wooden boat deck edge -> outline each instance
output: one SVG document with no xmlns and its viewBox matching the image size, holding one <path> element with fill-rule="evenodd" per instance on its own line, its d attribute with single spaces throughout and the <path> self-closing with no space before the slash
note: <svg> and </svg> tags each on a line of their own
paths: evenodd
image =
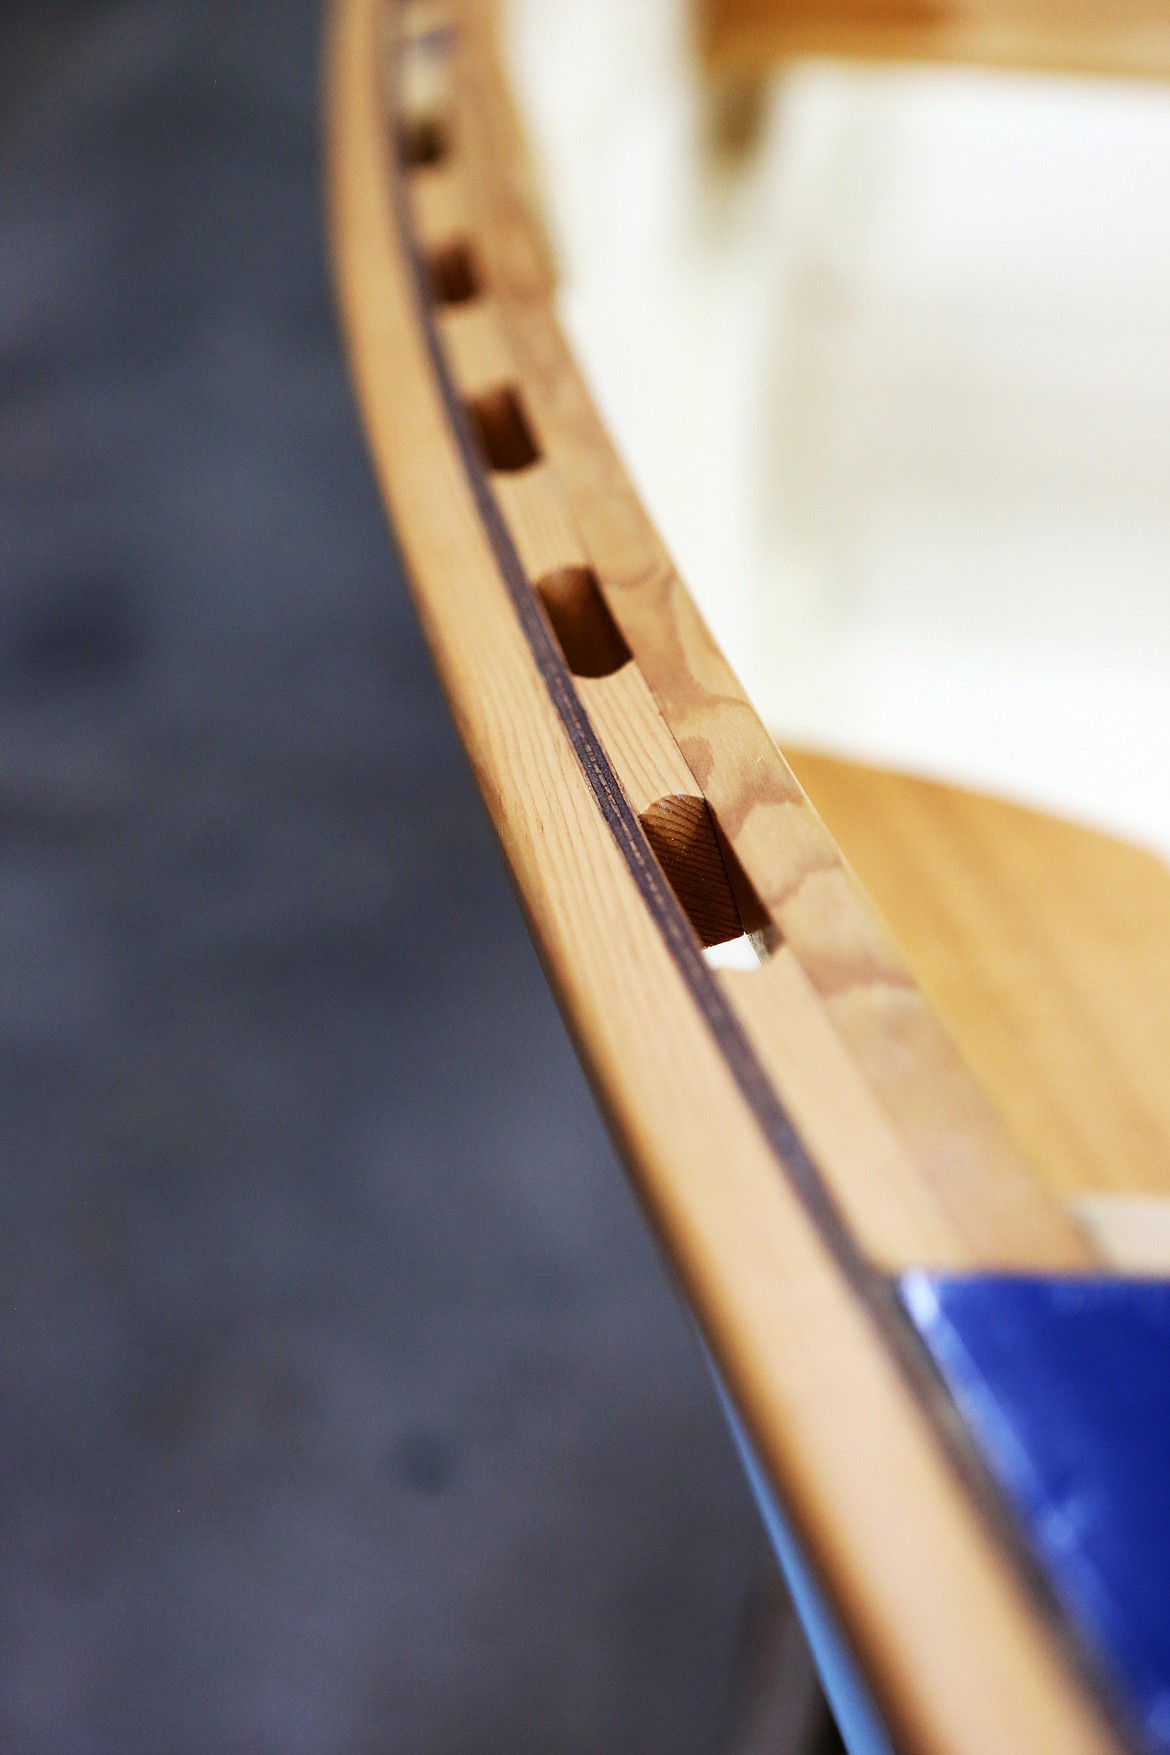
<svg viewBox="0 0 1170 1755">
<path fill-rule="evenodd" d="M 433 362 L 387 183 L 389 141 L 379 85 L 383 21 L 374 0 L 344 0 L 335 8 L 331 69 L 331 196 L 341 301 L 370 441 L 442 680 L 554 985 L 644 1198 L 748 1423 L 905 1749 L 928 1752 L 1116 1750 L 1118 1744 L 1007 1554 L 978 1513 L 872 1314 L 777 1160 L 620 851 L 516 613 Z M 674 573 L 638 576 L 637 532 L 633 578 L 614 565 L 599 567 L 616 608 L 641 585 L 670 596 L 673 625 L 698 644 L 705 689 L 742 724 L 745 707 L 678 602 Z M 582 456 L 548 445 L 568 483 L 571 511 L 611 484 L 612 455 Z M 695 690 L 678 705 L 668 679 L 655 698 L 685 755 Z M 743 761 L 708 731 L 699 754 L 708 799 L 712 774 Z M 646 649 L 644 601 L 631 610 L 618 618 L 637 657 Z M 563 389 L 551 375 L 532 398 L 546 411 Z M 772 802 L 791 823 L 800 789 Z M 1070 1245 L 1063 1266 L 1085 1268 L 1093 1258 Z M 530 290 L 509 304 L 513 318 L 542 296 Z M 547 343 L 552 312 L 538 309 L 538 339 Z M 474 41 L 480 18 L 460 12 Z M 761 862 L 748 835 L 745 864 Z"/>
</svg>

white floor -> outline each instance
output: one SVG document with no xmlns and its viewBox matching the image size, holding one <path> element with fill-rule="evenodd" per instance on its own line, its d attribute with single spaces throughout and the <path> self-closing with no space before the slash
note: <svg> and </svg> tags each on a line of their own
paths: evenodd
<svg viewBox="0 0 1170 1755">
<path fill-rule="evenodd" d="M 804 66 L 775 84 L 759 149 L 735 166 L 712 154 L 686 39 L 684 0 L 509 0 L 513 71 L 538 152 L 563 269 L 562 313 L 633 473 L 713 627 L 772 727 L 784 736 L 997 790 L 1106 826 L 1170 852 L 1170 88 L 971 73 Z"/>
</svg>

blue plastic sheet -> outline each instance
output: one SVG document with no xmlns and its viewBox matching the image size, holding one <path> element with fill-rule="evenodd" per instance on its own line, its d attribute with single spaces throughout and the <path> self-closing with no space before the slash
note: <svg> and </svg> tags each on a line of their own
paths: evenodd
<svg viewBox="0 0 1170 1755">
<path fill-rule="evenodd" d="M 913 1273 L 902 1280 L 902 1298 L 993 1474 L 1007 1493 L 1066 1611 L 1115 1684 L 1150 1752 L 1170 1755 L 1170 1286 L 1167 1282 L 986 1277 L 958 1280 Z"/>
</svg>

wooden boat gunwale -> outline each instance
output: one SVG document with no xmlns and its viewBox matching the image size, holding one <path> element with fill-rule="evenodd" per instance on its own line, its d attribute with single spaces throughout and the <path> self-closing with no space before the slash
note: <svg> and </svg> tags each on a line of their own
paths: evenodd
<svg viewBox="0 0 1170 1755">
<path fill-rule="evenodd" d="M 1102 1717 L 1107 1688 L 1055 1609 L 1049 1588 L 1015 1533 L 892 1293 L 891 1280 L 862 1248 L 763 1063 L 747 1022 L 702 952 L 551 631 L 495 477 L 485 466 L 465 412 L 469 390 L 435 313 L 417 217 L 380 91 L 381 17 L 375 0 L 344 0 L 336 7 L 332 79 L 332 196 L 342 302 L 371 441 L 438 667 L 551 980 L 650 1215 L 681 1277 L 728 1384 L 902 1746 L 918 1752 L 1115 1750 L 1125 1733 Z M 507 216 L 531 234 L 509 263 L 481 227 L 474 237 L 489 303 L 511 307 L 507 340 L 536 313 L 547 332 L 551 279 L 528 213 Z M 641 577 L 638 587 L 672 601 L 648 639 L 607 568 L 586 552 L 637 663 L 679 644 L 674 575 Z M 862 1447 L 882 1478 L 861 1519 L 845 1503 L 860 1481 L 850 1433 L 826 1416 L 852 1393 L 877 1410 L 883 1442 Z M 437 15 L 455 19 L 471 82 L 497 80 L 483 9 L 454 0 Z M 708 688 L 740 728 L 754 716 L 699 625 Z M 593 893 L 567 896 L 558 811 L 586 853 Z M 687 1086 L 710 1124 L 690 1140 L 662 1098 Z M 710 1141 L 718 1136 L 746 1185 L 738 1202 L 710 1175 Z M 902 1507 L 910 1551 L 897 1566 L 873 1519 Z M 1094 1257 L 1056 1226 L 1057 1245 L 1043 1265 L 1084 1272 Z M 615 917 L 639 967 L 635 1001 L 603 927 Z M 800 1305 L 810 1358 L 775 1345 L 776 1325 Z M 538 414 L 543 464 L 570 478 L 581 462 L 557 446 Z M 540 792 L 517 749 L 540 749 L 558 779 L 554 796 Z M 668 737 L 688 753 L 660 673 L 648 679 Z M 798 835 L 816 818 L 775 751 Z M 733 772 L 761 754 L 754 735 L 714 751 Z M 581 395 L 558 354 L 542 402 Z M 492 642 L 476 651 L 460 618 L 473 595 Z M 536 401 L 531 355 L 513 364 L 513 380 Z M 665 1068 L 630 1026 L 662 1031 Z M 613 456 L 593 450 L 594 472 L 612 484 Z M 942 1597 L 929 1576 L 939 1552 L 947 1556 Z M 507 676 L 492 677 L 490 655 L 506 654 Z M 813 858 L 824 870 L 826 837 L 820 829 Z M 902 971 L 892 983 L 902 998 L 914 989 Z M 788 1199 L 776 1206 L 778 1161 Z M 848 946 L 849 908 L 835 923 Z"/>
</svg>

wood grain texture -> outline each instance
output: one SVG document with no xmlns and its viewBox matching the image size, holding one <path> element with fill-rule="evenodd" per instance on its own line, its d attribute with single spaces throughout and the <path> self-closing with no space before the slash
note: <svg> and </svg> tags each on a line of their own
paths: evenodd
<svg viewBox="0 0 1170 1755">
<path fill-rule="evenodd" d="M 912 1236 L 920 1256 L 960 1271 L 972 1265 L 962 1237 L 919 1174 L 904 1139 L 896 1132 L 829 1019 L 804 970 L 788 946 L 781 946 L 760 972 L 729 972 L 722 977 L 735 1007 L 753 1033 L 765 1065 L 792 1112 L 836 1198 L 873 1259 L 892 1269 L 904 1264 L 907 1238 Z"/>
<path fill-rule="evenodd" d="M 639 817 L 647 840 L 703 946 L 714 947 L 743 936 L 746 930 L 738 910 L 710 808 L 703 797 L 668 795 L 657 800 Z"/>
<path fill-rule="evenodd" d="M 379 69 L 386 18 L 374 0 L 337 0 L 331 51 L 330 189 L 339 293 L 368 436 L 442 682 L 556 991 L 641 1193 L 763 1459 L 907 1755 L 1117 1755 L 1119 1744 L 947 1453 L 930 1410 L 891 1348 L 877 1284 L 829 1227 L 792 1167 L 800 1138 L 781 1147 L 726 1049 L 726 1026 L 698 1004 L 693 968 L 647 900 L 655 891 L 600 803 L 562 694 L 573 679 L 546 670 L 514 592 L 419 309 L 413 265 L 398 222 Z M 448 162 L 410 171 L 411 197 L 437 174 L 465 176 L 461 211 L 543 459 L 530 476 L 497 477 L 490 503 L 507 512 L 506 480 L 545 480 L 561 508 L 538 516 L 544 564 L 592 564 L 657 707 L 663 761 L 682 760 L 767 905 L 792 924 L 786 958 L 793 996 L 770 989 L 785 1031 L 804 1005 L 809 1042 L 787 1043 L 765 1017 L 751 1025 L 813 1120 L 825 1159 L 859 1153 L 887 1180 L 883 1222 L 894 1250 L 924 1227 L 945 1259 L 976 1260 L 975 1245 L 1023 1260 L 1020 1234 L 1041 1260 L 1072 1266 L 1093 1259 L 1079 1232 L 999 1141 L 990 1113 L 719 656 L 663 556 L 563 353 L 512 175 L 498 200 L 489 187 L 502 130 L 482 118 L 497 81 L 479 67 L 488 20 L 471 0 L 424 14 L 456 28 Z M 872 1017 L 849 1023 L 857 986 L 878 992 Z M 941 1121 L 922 1122 L 942 1056 Z M 388 15 L 411 31 L 420 15 L 413 3 Z M 993 1193 L 966 1186 L 980 1164 Z M 899 1177 L 909 1179 L 910 1206 L 899 1206 Z M 623 750 L 609 751 L 623 788 Z"/>
<path fill-rule="evenodd" d="M 565 543 L 564 563 L 588 559 L 676 743 L 766 909 L 802 964 L 882 1105 L 887 1109 L 971 1261 L 990 1266 L 1069 1268 L 1092 1260 L 1092 1245 L 1056 1204 L 1046 1201 L 992 1109 L 922 1000 L 891 939 L 859 891 L 712 639 L 635 496 L 561 335 L 549 298 L 507 298 L 490 279 L 491 298 L 474 311 L 443 314 L 455 375 L 472 393 L 505 379 L 522 386 L 532 425 L 557 468 L 532 479 L 496 477 L 496 490 L 530 568 L 556 565 L 556 552 L 536 534 L 552 520 Z M 478 70 L 491 48 L 478 10 L 469 29 L 474 49 L 456 72 L 462 131 L 479 186 L 497 148 L 497 134 L 483 117 L 484 91 L 493 87 Z M 509 228 L 493 240 L 489 256 L 506 289 L 527 284 L 526 251 L 513 268 L 506 258 L 518 239 L 514 213 Z M 928 1236 L 907 1223 L 902 1259 L 930 1260 Z M 495 226 L 489 203 L 477 237 Z"/>
<path fill-rule="evenodd" d="M 608 678 L 579 679 L 578 688 L 592 720 L 614 758 L 618 774 L 635 810 L 640 815 L 661 798 L 673 795 L 702 796 L 666 725 L 638 666 L 630 664 Z"/>
<path fill-rule="evenodd" d="M 548 234 L 543 221 L 532 163 L 497 49 L 498 5 L 492 0 L 483 3 L 460 8 L 460 27 L 466 52 L 459 57 L 460 114 L 468 131 L 468 149 L 462 162 L 469 198 L 480 218 L 479 234 L 493 288 L 498 297 L 525 300 L 550 298 L 556 289 L 556 266 Z"/>
<path fill-rule="evenodd" d="M 871 59 L 924 60 L 1139 76 L 1170 75 L 1170 7 L 1165 0 L 699 0 L 698 29 L 703 52 L 710 65 L 747 76 L 799 55 L 824 55 Z"/>
<path fill-rule="evenodd" d="M 913 981 L 900 952 L 840 858 L 838 851 L 712 639 L 623 471 L 547 304 L 499 304 L 517 371 L 548 455 L 555 456 L 569 509 L 611 609 L 700 788 L 780 933 L 801 963 L 840 1035 L 918 1164 L 922 1178 L 969 1247 L 970 1259 L 983 1265 L 1070 1268 L 1090 1262 L 1093 1252 L 1080 1231 L 1045 1194 Z"/>
<path fill-rule="evenodd" d="M 1145 850 L 1039 812 L 953 787 L 806 752 L 789 751 L 789 759 L 906 955 L 908 962 L 1026 1155 L 1061 1199 L 1113 1195 L 1170 1197 L 1170 870 Z"/>
<path fill-rule="evenodd" d="M 986 1266 L 1071 1268 L 1092 1260 L 1092 1248 L 1078 1226 L 1044 1195 L 984 1096 L 925 1004 L 890 937 L 859 890 L 702 621 L 625 475 L 561 334 L 549 298 L 511 297 L 513 287 L 529 285 L 514 211 L 511 225 L 493 236 L 490 310 L 484 312 L 479 350 L 465 346 L 457 364 L 472 385 L 504 372 L 496 341 L 489 346 L 483 332 L 494 319 L 544 451 L 558 464 L 549 492 L 559 491 L 620 628 L 691 771 L 763 905 L 801 963 L 877 1097 L 905 1139 L 934 1200 L 947 1211 L 972 1260 Z M 470 48 L 455 73 L 461 127 L 476 188 L 481 191 L 500 141 L 487 110 L 495 83 L 481 71 L 494 57 L 486 12 L 472 7 L 465 25 Z M 925 1239 L 907 1227 L 905 1258 L 923 1259 Z M 484 229 L 494 229 L 493 208 L 485 198 Z M 526 180 L 511 172 L 508 184 L 521 187 Z"/>
<path fill-rule="evenodd" d="M 630 664 L 631 653 L 613 619 L 591 567 L 571 563 L 528 573 L 549 619 L 568 668 L 578 680 L 605 678 L 627 667 L 640 678 L 637 667 Z M 656 731 L 655 744 L 667 741 Z"/>
</svg>

